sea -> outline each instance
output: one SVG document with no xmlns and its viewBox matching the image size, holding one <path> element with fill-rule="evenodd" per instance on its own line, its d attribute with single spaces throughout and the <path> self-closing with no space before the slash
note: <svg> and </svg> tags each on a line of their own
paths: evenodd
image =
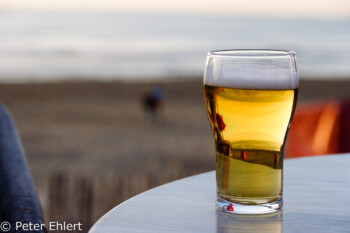
<svg viewBox="0 0 350 233">
<path fill-rule="evenodd" d="M 350 79 L 350 18 L 334 18 L 330 19 L 316 18 L 252 16 L 202 13 L 152 13 L 105 11 L 82 11 L 26 10 L 0 9 L 0 82 L 24 82 L 70 80 L 119 80 L 128 81 L 151 80 L 167 80 L 202 76 L 208 51 L 222 49 L 275 49 L 292 50 L 296 52 L 300 77 L 306 79 Z"/>
</svg>

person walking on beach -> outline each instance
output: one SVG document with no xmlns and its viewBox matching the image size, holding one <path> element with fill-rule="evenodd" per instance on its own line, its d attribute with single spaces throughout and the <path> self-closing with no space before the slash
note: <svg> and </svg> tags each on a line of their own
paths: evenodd
<svg viewBox="0 0 350 233">
<path fill-rule="evenodd" d="M 153 121 L 156 122 L 160 111 L 163 106 L 164 102 L 164 93 L 163 89 L 159 86 L 153 86 L 152 88 L 145 93 L 142 97 L 142 104 L 146 114 L 146 117 L 150 116 Z"/>
</svg>

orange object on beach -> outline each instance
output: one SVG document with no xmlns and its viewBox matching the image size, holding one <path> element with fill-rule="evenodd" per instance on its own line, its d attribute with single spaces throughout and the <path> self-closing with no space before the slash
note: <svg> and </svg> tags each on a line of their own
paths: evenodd
<svg viewBox="0 0 350 233">
<path fill-rule="evenodd" d="M 299 105 L 296 110 L 287 139 L 285 154 L 285 158 L 292 158 L 306 156 L 313 156 L 327 154 L 341 153 L 350 151 L 350 101 L 329 101 L 327 102 L 312 104 Z"/>
</svg>

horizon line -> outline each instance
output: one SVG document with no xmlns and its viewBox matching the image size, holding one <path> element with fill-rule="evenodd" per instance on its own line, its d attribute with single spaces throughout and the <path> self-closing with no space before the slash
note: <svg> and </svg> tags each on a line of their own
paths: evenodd
<svg viewBox="0 0 350 233">
<path fill-rule="evenodd" d="M 350 15 L 345 14 L 337 15 L 329 14 L 331 15 L 311 14 L 296 13 L 294 14 L 286 14 L 286 12 L 275 13 L 267 12 L 262 12 L 258 13 L 248 12 L 243 13 L 241 12 L 219 11 L 213 11 L 201 10 L 197 11 L 173 9 L 171 10 L 158 9 L 146 10 L 141 9 L 117 8 L 109 8 L 99 7 L 95 8 L 89 7 L 61 7 L 57 8 L 45 7 L 22 7 L 0 6 L 0 14 L 2 10 L 9 11 L 31 11 L 66 12 L 89 12 L 128 13 L 134 13 L 157 14 L 182 14 L 187 15 L 191 14 L 196 15 L 210 15 L 214 16 L 231 17 L 236 17 L 263 18 L 274 18 L 295 19 L 299 17 L 301 19 L 317 19 L 324 20 L 331 19 L 348 20 L 350 19 Z"/>
</svg>

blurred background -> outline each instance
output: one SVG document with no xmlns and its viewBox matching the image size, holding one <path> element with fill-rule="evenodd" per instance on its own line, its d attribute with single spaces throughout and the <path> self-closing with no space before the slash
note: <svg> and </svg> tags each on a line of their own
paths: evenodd
<svg viewBox="0 0 350 233">
<path fill-rule="evenodd" d="M 43 208 L 46 220 L 84 221 L 84 232 L 103 214 L 122 201 L 145 190 L 176 179 L 215 169 L 214 143 L 205 111 L 203 94 L 202 77 L 207 51 L 219 49 L 265 48 L 272 49 L 283 49 L 296 51 L 300 78 L 299 103 L 288 141 L 286 157 L 349 152 L 350 64 L 350 2 L 346 0 L 290 1 L 266 0 L 227 1 L 191 0 L 179 0 L 174 3 L 156 0 L 141 1 L 83 0 L 0 0 L 0 99 L 10 110 L 16 122 Z"/>
</svg>

